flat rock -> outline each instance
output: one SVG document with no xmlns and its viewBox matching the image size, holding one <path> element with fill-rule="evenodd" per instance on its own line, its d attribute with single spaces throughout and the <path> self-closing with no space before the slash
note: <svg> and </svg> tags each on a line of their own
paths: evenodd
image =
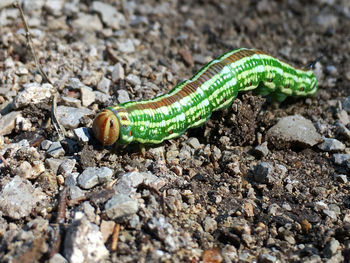
<svg viewBox="0 0 350 263">
<path fill-rule="evenodd" d="M 0 118 L 0 135 L 6 135 L 11 133 L 14 129 L 16 125 L 16 119 L 21 116 L 21 112 L 17 111 L 13 111 L 1 117 Z"/>
<path fill-rule="evenodd" d="M 90 189 L 97 185 L 97 184 L 101 184 L 109 181 L 113 175 L 113 171 L 107 167 L 103 167 L 99 168 L 95 167 L 87 167 L 83 172 L 78 178 L 77 181 L 79 186 L 84 189 Z"/>
<path fill-rule="evenodd" d="M 95 94 L 92 90 L 91 88 L 85 86 L 80 88 L 81 93 L 81 97 L 82 105 L 85 107 L 87 107 L 92 104 L 95 100 Z"/>
<path fill-rule="evenodd" d="M 66 259 L 70 262 L 78 263 L 89 262 L 103 262 L 109 254 L 107 249 L 104 244 L 102 235 L 98 228 L 98 226 L 89 222 L 85 217 L 79 220 L 75 220 L 70 226 L 66 234 L 64 242 L 64 255 Z"/>
<path fill-rule="evenodd" d="M 314 126 L 311 121 L 303 117 L 298 115 L 281 118 L 278 123 L 269 129 L 266 135 L 268 140 L 272 144 L 278 149 L 289 148 L 292 146 L 302 148 L 312 147 L 322 141 L 321 135 L 317 132 Z"/>
<path fill-rule="evenodd" d="M 130 98 L 128 92 L 124 90 L 119 90 L 117 91 L 118 97 L 119 104 L 120 103 L 122 103 L 130 101 Z"/>
<path fill-rule="evenodd" d="M 349 114 L 350 112 L 350 96 L 349 96 L 347 97 L 346 97 L 343 103 L 343 106 L 344 110 L 348 112 Z"/>
<path fill-rule="evenodd" d="M 47 151 L 48 156 L 55 158 L 56 158 L 65 154 L 65 151 L 62 146 L 60 142 L 56 141 L 58 142 L 53 142 L 50 146 Z"/>
<path fill-rule="evenodd" d="M 120 52 L 125 53 L 131 53 L 135 51 L 135 48 L 134 43 L 131 39 L 127 39 L 125 40 L 121 40 L 117 42 L 117 47 Z"/>
<path fill-rule="evenodd" d="M 350 160 L 350 154 L 343 154 L 335 153 L 337 154 L 333 154 L 333 159 L 335 164 L 340 165 L 346 165 L 346 162 Z"/>
<path fill-rule="evenodd" d="M 92 114 L 90 110 L 86 108 L 77 108 L 65 106 L 62 106 L 62 105 L 57 107 L 57 116 L 58 120 L 62 126 L 63 125 L 65 128 L 72 129 L 77 128 L 80 122 L 80 118 L 86 115 Z"/>
<path fill-rule="evenodd" d="M 72 25 L 75 29 L 80 30 L 85 30 L 89 32 L 94 31 L 101 31 L 103 28 L 103 26 L 97 14 L 93 15 L 86 14 L 79 12 L 79 17 L 72 22 Z"/>
<path fill-rule="evenodd" d="M 19 219 L 30 215 L 31 211 L 35 208 L 36 204 L 41 201 L 44 197 L 44 195 L 39 189 L 35 189 L 29 181 L 18 176 L 15 176 L 10 182 L 5 185 L 1 192 L 0 197 L 0 210 L 4 215 L 9 217 L 13 219 Z"/>
<path fill-rule="evenodd" d="M 76 160 L 74 159 L 66 159 L 60 164 L 57 170 L 57 173 L 60 174 L 64 175 L 65 177 L 72 173 L 73 170 L 75 166 L 76 162 Z"/>
<path fill-rule="evenodd" d="M 30 83 L 26 85 L 25 84 L 25 89 L 22 91 L 15 97 L 13 105 L 14 108 L 17 109 L 27 106 L 30 104 L 36 104 L 40 103 L 45 100 L 50 98 L 55 91 L 54 87 L 50 84 L 46 83 L 41 85 L 37 83 Z"/>
<path fill-rule="evenodd" d="M 266 183 L 272 180 L 272 174 L 274 171 L 274 166 L 269 163 L 265 162 L 261 162 L 255 167 L 254 174 L 254 179 L 259 183 Z"/>
<path fill-rule="evenodd" d="M 87 128 L 85 127 L 82 127 L 74 129 L 74 133 L 76 137 L 77 137 L 79 141 L 86 142 L 88 142 L 89 141 L 91 137 L 89 133 Z"/>
<path fill-rule="evenodd" d="M 267 156 L 269 152 L 269 150 L 267 146 L 267 142 L 265 142 L 259 145 L 254 148 L 253 153 L 255 156 L 260 157 Z"/>
<path fill-rule="evenodd" d="M 105 212 L 108 218 L 113 220 L 127 216 L 129 216 L 135 214 L 138 210 L 138 205 L 137 200 L 132 199 L 130 196 L 121 194 L 120 194 L 113 196 L 111 199 L 106 202 L 105 207 Z"/>
<path fill-rule="evenodd" d="M 123 14 L 118 12 L 116 8 L 114 6 L 98 1 L 94 1 L 92 5 L 92 10 L 100 14 L 103 22 L 108 26 L 116 30 L 120 29 L 120 25 L 124 25 L 125 23 L 125 18 Z"/>
<path fill-rule="evenodd" d="M 123 79 L 125 78 L 124 69 L 122 65 L 120 64 L 122 63 L 118 63 L 114 65 L 112 72 L 112 81 L 115 82 L 119 80 L 119 79 Z"/>
<path fill-rule="evenodd" d="M 336 139 L 330 138 L 324 138 L 322 143 L 318 145 L 318 148 L 324 151 L 330 152 L 341 151 L 345 149 L 345 145 L 343 143 Z"/>
<path fill-rule="evenodd" d="M 106 94 L 110 94 L 109 93 L 111 82 L 111 80 L 107 78 L 103 77 L 99 82 L 97 86 L 97 90 L 98 90 Z"/>
</svg>

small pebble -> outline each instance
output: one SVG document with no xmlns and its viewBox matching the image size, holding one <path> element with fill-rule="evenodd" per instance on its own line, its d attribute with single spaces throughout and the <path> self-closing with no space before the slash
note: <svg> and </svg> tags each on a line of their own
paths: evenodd
<svg viewBox="0 0 350 263">
<path fill-rule="evenodd" d="M 64 175 L 65 177 L 72 173 L 73 170 L 75 166 L 76 162 L 76 160 L 74 159 L 66 159 L 60 164 L 58 168 L 57 173 L 60 174 Z"/>
<path fill-rule="evenodd" d="M 99 82 L 97 86 L 97 90 L 98 90 L 106 94 L 109 94 L 111 82 L 111 80 L 107 78 L 103 77 Z"/>
<path fill-rule="evenodd" d="M 267 156 L 269 152 L 269 150 L 267 146 L 267 142 L 265 142 L 260 145 L 256 146 L 253 151 L 254 154 L 259 157 Z"/>
<path fill-rule="evenodd" d="M 121 79 L 124 79 L 125 77 L 124 73 L 124 69 L 122 65 L 119 63 L 118 63 L 114 65 L 112 73 L 112 81 L 115 82 Z"/>
<path fill-rule="evenodd" d="M 262 183 L 266 183 L 272 178 L 272 174 L 274 170 L 274 167 L 269 163 L 265 162 L 261 162 L 255 167 L 254 174 L 254 178 L 257 182 Z"/>
<path fill-rule="evenodd" d="M 194 149 L 197 150 L 201 148 L 201 146 L 198 139 L 194 137 L 189 138 L 186 142 L 189 145 Z"/>
<path fill-rule="evenodd" d="M 343 103 L 343 107 L 345 111 L 347 111 L 350 115 L 350 96 L 346 97 Z"/>
<path fill-rule="evenodd" d="M 130 98 L 128 92 L 124 90 L 119 90 L 117 91 L 118 97 L 117 96 L 119 103 L 122 103 L 130 101 Z"/>
<path fill-rule="evenodd" d="M 118 219 L 123 217 L 128 216 L 135 214 L 138 210 L 138 205 L 137 201 L 131 198 L 127 195 L 118 194 L 111 198 L 105 205 L 105 211 L 108 218 L 112 220 Z"/>
<path fill-rule="evenodd" d="M 83 172 L 80 176 L 79 176 L 77 181 L 79 186 L 84 189 L 90 189 L 97 185 L 97 184 L 101 184 L 109 181 L 113 175 L 113 171 L 107 167 L 95 168 L 97 167 L 87 167 Z"/>
<path fill-rule="evenodd" d="M 318 148 L 324 151 L 330 152 L 341 151 L 345 149 L 345 145 L 341 142 L 336 139 L 330 138 L 324 138 L 322 143 L 318 145 Z"/>
<path fill-rule="evenodd" d="M 48 156 L 55 158 L 60 157 L 58 156 L 63 156 L 65 153 L 65 151 L 62 146 L 60 142 L 57 141 L 52 143 L 47 151 Z"/>
<path fill-rule="evenodd" d="M 80 88 L 81 94 L 82 105 L 85 107 L 86 107 L 92 104 L 95 100 L 95 94 L 92 90 L 91 88 L 85 86 Z"/>
<path fill-rule="evenodd" d="M 141 85 L 141 81 L 139 77 L 133 74 L 129 74 L 128 76 L 127 74 L 126 81 L 129 83 L 133 86 Z"/>
<path fill-rule="evenodd" d="M 0 135 L 5 135 L 9 134 L 15 129 L 16 123 L 16 119 L 21 116 L 21 113 L 18 111 L 13 111 L 3 116 L 0 115 Z"/>
<path fill-rule="evenodd" d="M 79 108 L 81 107 L 81 100 L 71 97 L 65 96 L 63 96 L 62 99 L 65 105 L 68 106 Z"/>
<path fill-rule="evenodd" d="M 338 182 L 346 184 L 348 181 L 347 176 L 343 174 L 341 174 L 337 175 L 339 174 L 335 175 L 335 178 Z"/>
<path fill-rule="evenodd" d="M 337 251 L 340 245 L 339 241 L 334 238 L 332 238 L 330 242 L 329 241 L 324 250 L 325 255 L 328 257 L 328 258 L 334 255 Z"/>
<path fill-rule="evenodd" d="M 74 129 L 74 133 L 76 137 L 77 137 L 79 141 L 86 142 L 88 142 L 89 141 L 91 137 L 87 128 L 85 127 L 82 127 Z"/>
<path fill-rule="evenodd" d="M 203 222 L 203 226 L 205 231 L 211 233 L 217 229 L 217 224 L 216 220 L 208 216 L 207 216 Z"/>
<path fill-rule="evenodd" d="M 292 146 L 297 146 L 302 148 L 311 147 L 317 144 L 322 140 L 321 136 L 317 132 L 314 126 L 311 121 L 299 115 L 295 115 L 281 118 L 278 123 L 268 130 L 266 136 L 271 143 L 278 149 L 289 148 Z"/>
<path fill-rule="evenodd" d="M 336 153 L 338 154 L 333 154 L 333 159 L 335 164 L 340 165 L 345 165 L 346 163 L 346 161 L 350 160 L 350 154 L 340 154 Z"/>
<path fill-rule="evenodd" d="M 85 108 L 76 108 L 61 105 L 57 107 L 57 117 L 61 125 L 68 129 L 72 129 L 77 128 L 80 123 L 80 119 L 84 116 L 90 114 L 91 112 L 89 109 Z"/>
</svg>

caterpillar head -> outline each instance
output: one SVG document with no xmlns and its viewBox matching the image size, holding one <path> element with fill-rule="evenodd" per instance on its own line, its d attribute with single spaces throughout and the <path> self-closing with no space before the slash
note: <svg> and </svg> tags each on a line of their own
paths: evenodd
<svg viewBox="0 0 350 263">
<path fill-rule="evenodd" d="M 111 145 L 115 143 L 119 138 L 120 134 L 120 127 L 118 118 L 116 116 L 111 110 L 106 109 L 102 111 L 101 111 L 94 119 L 92 127 L 94 135 L 103 145 Z"/>
</svg>

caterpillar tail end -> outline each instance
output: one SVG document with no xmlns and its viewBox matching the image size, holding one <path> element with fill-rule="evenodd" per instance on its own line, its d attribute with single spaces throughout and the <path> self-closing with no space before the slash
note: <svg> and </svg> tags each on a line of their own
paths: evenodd
<svg viewBox="0 0 350 263">
<path fill-rule="evenodd" d="M 93 122 L 92 128 L 94 135 L 98 141 L 99 141 L 105 146 L 113 145 L 119 138 L 120 134 L 120 128 L 119 121 L 115 114 L 111 111 L 107 109 L 106 109 L 102 111 L 95 117 L 95 118 Z"/>
</svg>

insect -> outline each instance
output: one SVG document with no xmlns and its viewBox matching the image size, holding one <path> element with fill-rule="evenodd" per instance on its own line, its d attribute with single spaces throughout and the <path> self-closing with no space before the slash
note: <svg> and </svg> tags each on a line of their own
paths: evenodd
<svg viewBox="0 0 350 263">
<path fill-rule="evenodd" d="M 296 68 L 260 50 L 241 48 L 226 53 L 201 68 L 193 77 L 178 84 L 169 93 L 147 100 L 126 102 L 118 105 L 108 107 L 99 113 L 94 120 L 92 128 L 95 136 L 103 145 L 111 145 L 115 143 L 126 144 L 133 142 L 144 144 L 158 144 L 165 140 L 180 136 L 189 128 L 200 126 L 210 118 L 212 112 L 229 107 L 239 91 L 246 91 L 256 89 L 257 93 L 263 95 L 269 95 L 279 101 L 283 101 L 288 96 L 300 96 L 313 95 L 317 89 L 317 80 L 311 69 Z"/>
</svg>

